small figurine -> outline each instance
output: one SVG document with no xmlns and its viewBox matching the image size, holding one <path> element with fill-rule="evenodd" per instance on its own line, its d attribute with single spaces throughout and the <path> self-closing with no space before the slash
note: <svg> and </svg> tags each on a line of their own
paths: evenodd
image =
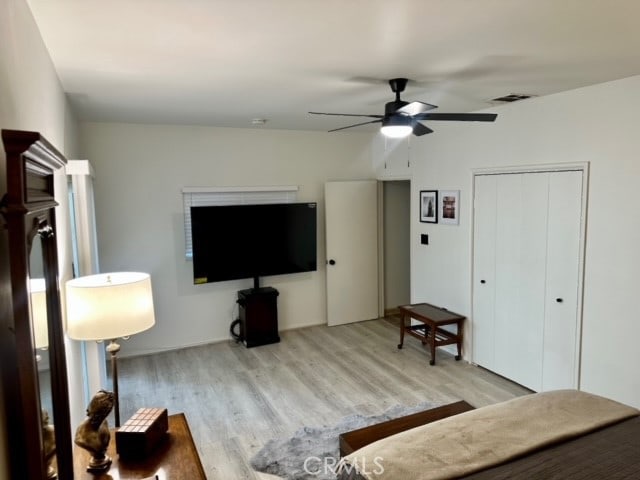
<svg viewBox="0 0 640 480">
<path fill-rule="evenodd" d="M 41 422 L 42 420 L 42 429 L 44 457 L 47 470 L 47 479 L 52 480 L 57 479 L 57 473 L 52 464 L 56 451 L 55 435 L 54 426 L 49 424 L 49 413 L 44 409 L 42 409 Z"/>
<path fill-rule="evenodd" d="M 114 396 L 112 392 L 101 390 L 92 398 L 87 408 L 87 417 L 77 428 L 74 441 L 77 445 L 91 453 L 92 457 L 87 468 L 87 472 L 98 473 L 108 470 L 113 460 L 106 453 L 110 440 L 110 432 L 106 418 L 113 408 L 114 402 Z"/>
</svg>

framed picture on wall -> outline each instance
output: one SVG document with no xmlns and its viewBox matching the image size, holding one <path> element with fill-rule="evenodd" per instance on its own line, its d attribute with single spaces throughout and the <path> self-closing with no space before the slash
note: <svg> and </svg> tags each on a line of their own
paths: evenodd
<svg viewBox="0 0 640 480">
<path fill-rule="evenodd" d="M 425 190 L 420 192 L 420 221 L 424 223 L 438 223 L 438 192 L 434 190 Z"/>
<path fill-rule="evenodd" d="M 440 201 L 439 208 L 440 223 L 444 224 L 459 225 L 460 200 L 460 190 L 439 190 Z"/>
</svg>

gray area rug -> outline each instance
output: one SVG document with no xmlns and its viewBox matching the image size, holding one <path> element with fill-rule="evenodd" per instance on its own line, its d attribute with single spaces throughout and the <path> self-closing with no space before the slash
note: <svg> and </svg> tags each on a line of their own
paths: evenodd
<svg viewBox="0 0 640 480">
<path fill-rule="evenodd" d="M 390 408 L 381 414 L 370 416 L 355 414 L 343 418 L 334 426 L 309 427 L 305 426 L 296 431 L 292 437 L 270 440 L 250 461 L 252 467 L 257 471 L 274 475 L 291 480 L 332 480 L 336 479 L 335 470 L 339 457 L 339 447 L 338 436 L 342 433 L 432 408 L 438 405 L 429 402 L 424 402 L 410 407 L 399 405 Z"/>
</svg>

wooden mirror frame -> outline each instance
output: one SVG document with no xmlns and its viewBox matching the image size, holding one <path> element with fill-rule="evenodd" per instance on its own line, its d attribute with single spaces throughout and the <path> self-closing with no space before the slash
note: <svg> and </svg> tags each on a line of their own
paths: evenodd
<svg viewBox="0 0 640 480">
<path fill-rule="evenodd" d="M 2 319 L 0 339 L 0 357 L 6 417 L 11 478 L 47 480 L 46 465 L 44 458 L 41 405 L 33 326 L 30 313 L 29 256 L 34 235 L 40 235 L 42 243 L 47 312 L 49 354 L 58 480 L 73 480 L 73 459 L 64 337 L 58 280 L 55 209 L 57 205 L 54 196 L 54 171 L 64 166 L 66 160 L 62 154 L 37 132 L 2 130 L 2 139 L 6 153 L 7 191 L 0 206 L 8 236 L 12 308 L 13 318 Z"/>
</svg>

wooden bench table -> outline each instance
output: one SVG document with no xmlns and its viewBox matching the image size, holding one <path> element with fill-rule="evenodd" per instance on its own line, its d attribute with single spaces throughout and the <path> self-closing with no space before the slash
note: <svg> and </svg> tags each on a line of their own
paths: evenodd
<svg viewBox="0 0 640 480">
<path fill-rule="evenodd" d="M 423 345 L 428 344 L 430 348 L 431 356 L 430 365 L 434 365 L 436 356 L 436 347 L 453 344 L 457 344 L 457 351 L 456 360 L 460 360 L 463 335 L 463 323 L 466 317 L 447 310 L 427 303 L 420 303 L 416 304 L 399 306 L 400 316 L 400 342 L 397 349 L 401 349 L 403 345 L 405 333 L 409 334 L 421 340 Z M 456 333 L 441 328 L 447 325 L 456 325 Z M 422 325 L 411 325 L 410 318 L 423 322 Z"/>
</svg>

